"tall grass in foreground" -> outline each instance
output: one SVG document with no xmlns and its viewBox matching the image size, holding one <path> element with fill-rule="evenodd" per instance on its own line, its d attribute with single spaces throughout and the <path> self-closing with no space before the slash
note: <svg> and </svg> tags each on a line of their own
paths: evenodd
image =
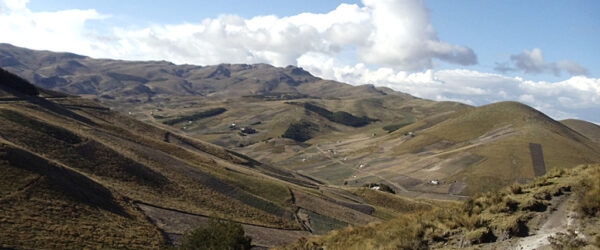
<svg viewBox="0 0 600 250">
<path fill-rule="evenodd" d="M 386 222 L 370 224 L 366 226 L 350 227 L 334 231 L 327 235 L 321 237 L 309 239 L 302 239 L 286 249 L 414 249 L 460 247 L 503 240 L 515 237 L 529 236 L 528 222 L 539 213 L 546 211 L 550 201 L 554 197 L 573 192 L 579 201 L 577 208 L 590 220 L 600 212 L 600 165 L 580 166 L 570 170 L 559 170 L 551 171 L 545 176 L 535 179 L 532 183 L 525 185 L 513 185 L 498 191 L 479 194 L 461 203 L 443 208 L 435 208 L 429 211 L 420 211 L 413 213 L 406 213 L 395 219 Z M 592 238 L 592 242 L 576 243 L 581 245 L 596 244 Z M 569 246 L 567 240 L 564 246 Z"/>
</svg>

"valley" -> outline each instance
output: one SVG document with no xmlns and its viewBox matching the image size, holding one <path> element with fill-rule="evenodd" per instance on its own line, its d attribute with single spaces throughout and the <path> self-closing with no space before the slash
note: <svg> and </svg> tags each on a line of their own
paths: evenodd
<svg viewBox="0 0 600 250">
<path fill-rule="evenodd" d="M 547 184 L 554 188 L 575 187 L 579 176 L 569 169 L 600 163 L 600 126 L 581 120 L 557 121 L 526 105 L 516 102 L 500 102 L 477 107 L 455 102 L 437 102 L 370 85 L 355 86 L 319 78 L 298 67 L 279 68 L 264 64 L 225 64 L 210 66 L 178 65 L 162 61 L 140 62 L 98 59 L 67 53 L 30 50 L 0 43 L 0 187 L 0 222 L 3 226 L 0 233 L 0 248 L 41 248 L 48 238 L 56 239 L 52 248 L 160 248 L 175 244 L 185 232 L 207 223 L 210 216 L 239 222 L 257 247 L 282 247 L 316 235 L 314 244 L 338 246 L 336 237 L 344 233 L 362 235 L 366 229 L 378 225 L 387 228 L 413 221 L 416 213 L 430 215 L 445 209 L 452 210 L 486 196 L 495 201 L 480 207 L 487 217 L 484 224 L 453 226 L 437 224 L 427 236 L 443 231 L 438 238 L 459 247 L 490 241 L 481 237 L 465 244 L 465 233 L 494 231 L 494 235 L 507 234 L 502 244 L 530 244 L 511 240 L 525 235 L 508 233 L 496 220 L 503 213 L 513 216 L 543 216 L 525 212 L 535 199 L 529 196 L 539 192 L 536 182 L 558 172 L 569 178 Z M 508 196 L 519 200 L 520 208 L 508 211 L 492 210 Z M 531 195 L 497 193 L 514 184 L 527 188 Z M 428 238 L 426 243 L 436 247 L 444 247 Z"/>
</svg>

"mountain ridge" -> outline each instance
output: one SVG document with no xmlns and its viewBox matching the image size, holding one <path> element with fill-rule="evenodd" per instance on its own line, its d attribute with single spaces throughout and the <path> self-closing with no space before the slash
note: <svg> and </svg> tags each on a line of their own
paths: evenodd
<svg viewBox="0 0 600 250">
<path fill-rule="evenodd" d="M 265 64 L 222 64 L 210 66 L 178 65 L 164 61 L 130 61 L 106 59 L 96 59 L 71 53 L 61 53 L 31 50 L 6 44 L 0 44 L 0 67 L 7 69 L 42 87 L 73 94 L 103 96 L 107 99 L 118 97 L 127 97 L 140 100 L 163 94 L 186 96 L 193 95 L 212 97 L 227 97 L 273 93 L 297 93 L 325 97 L 345 97 L 349 96 L 398 94 L 408 98 L 408 95 L 392 91 L 386 88 L 377 88 L 371 85 L 357 87 L 316 77 L 299 67 L 291 66 L 280 68 Z"/>
</svg>

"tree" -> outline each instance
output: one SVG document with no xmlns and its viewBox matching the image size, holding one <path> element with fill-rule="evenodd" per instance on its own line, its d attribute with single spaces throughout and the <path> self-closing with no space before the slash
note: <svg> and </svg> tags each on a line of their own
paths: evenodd
<svg viewBox="0 0 600 250">
<path fill-rule="evenodd" d="M 198 228 L 190 232 L 186 233 L 183 237 L 182 243 L 179 249 L 191 250 L 193 249 L 204 250 L 202 249 L 211 250 L 219 250 L 223 249 L 234 250 L 245 250 L 251 248 L 251 237 L 245 236 L 242 226 L 236 222 L 211 218 L 208 225 Z"/>
</svg>

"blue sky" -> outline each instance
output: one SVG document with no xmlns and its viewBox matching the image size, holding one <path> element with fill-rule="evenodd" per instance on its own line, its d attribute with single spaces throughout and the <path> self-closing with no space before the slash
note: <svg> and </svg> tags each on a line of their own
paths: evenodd
<svg viewBox="0 0 600 250">
<path fill-rule="evenodd" d="M 354 84 L 371 84 L 388 87 L 428 99 L 459 101 L 475 105 L 507 100 L 521 101 L 557 118 L 580 118 L 600 123 L 600 48 L 600 2 L 592 0 L 559 1 L 555 0 L 505 0 L 501 1 L 445 0 L 279 1 L 239 1 L 235 0 L 207 1 L 176 0 L 164 1 L 121 0 L 83 1 L 0 0 L 0 32 L 12 36 L 1 36 L 0 41 L 29 48 L 72 52 L 96 57 L 135 60 L 162 60 L 203 65 L 221 63 L 269 63 L 277 66 L 298 65 L 321 77 Z"/>
<path fill-rule="evenodd" d="M 550 0 L 514 0 L 492 1 L 464 0 L 427 0 L 426 5 L 431 12 L 430 19 L 440 38 L 454 44 L 466 45 L 475 49 L 480 63 L 469 68 L 493 73 L 496 62 L 507 62 L 511 54 L 517 53 L 526 49 L 539 48 L 544 52 L 544 58 L 549 61 L 556 61 L 567 59 L 577 62 L 589 70 L 588 76 L 598 77 L 600 66 L 600 49 L 597 49 L 600 39 L 600 2 L 593 0 L 576 0 L 572 1 Z M 196 23 L 208 18 L 214 18 L 224 14 L 234 14 L 246 18 L 262 15 L 293 16 L 304 12 L 319 13 L 327 13 L 343 3 L 362 5 L 361 1 L 308 0 L 296 1 L 261 0 L 253 1 L 228 0 L 216 1 L 153 1 L 135 0 L 75 1 L 65 0 L 41 1 L 31 0 L 28 7 L 33 11 L 58 11 L 66 9 L 95 9 L 101 13 L 106 13 L 113 17 L 113 24 L 128 26 L 141 27 L 155 23 L 165 24 Z M 556 75 L 549 73 L 531 75 L 527 79 L 536 80 L 555 81 L 568 78 L 568 74 Z M 449 69 L 454 67 L 442 62 L 439 68 Z M 515 71 L 505 75 L 519 76 Z"/>
</svg>

